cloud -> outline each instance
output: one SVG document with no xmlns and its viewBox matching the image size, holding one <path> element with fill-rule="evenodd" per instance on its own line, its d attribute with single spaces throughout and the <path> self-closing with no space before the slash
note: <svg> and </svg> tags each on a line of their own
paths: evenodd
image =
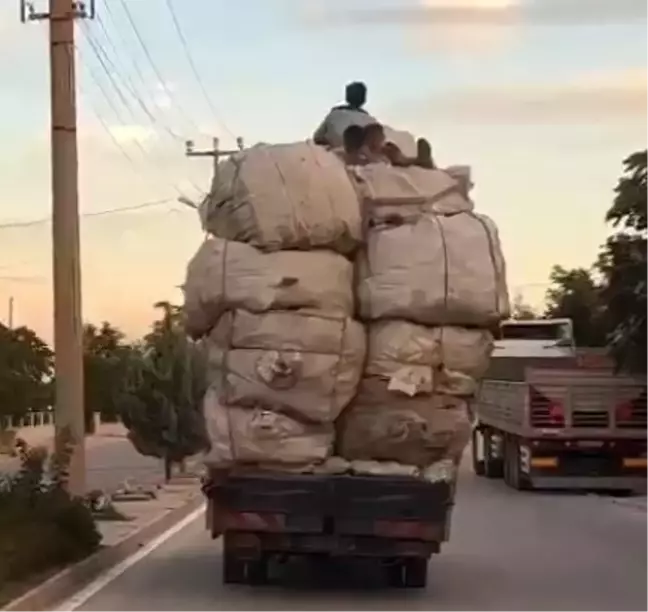
<svg viewBox="0 0 648 612">
<path fill-rule="evenodd" d="M 498 51 L 508 46 L 516 37 L 516 29 L 500 27 L 491 23 L 449 23 L 441 26 L 425 21 L 424 27 L 417 27 L 407 28 L 407 44 L 416 50 L 431 51 L 444 51 L 453 54 L 460 54 L 489 51 Z M 455 0 L 452 5 L 453 9 L 487 11 L 518 10 L 519 0 Z M 448 0 L 418 0 L 421 9 L 427 11 L 451 8 Z"/>
<path fill-rule="evenodd" d="M 135 124 L 127 124 L 125 125 L 113 125 L 108 128 L 115 140 L 121 144 L 127 144 L 135 142 L 143 143 L 157 138 L 157 133 L 153 128 L 148 126 Z"/>
<path fill-rule="evenodd" d="M 350 8 L 329 10 L 310 13 L 322 25 L 363 25 L 402 24 L 422 26 L 475 25 L 502 26 L 531 25 L 582 25 L 595 24 L 612 25 L 616 23 L 646 23 L 647 8 L 644 0 L 530 0 L 526 2 L 498 0 L 420 0 L 417 4 L 404 7 L 386 6 L 375 8 Z"/>
<path fill-rule="evenodd" d="M 428 116 L 436 122 L 442 120 L 451 122 L 504 125 L 519 124 L 590 124 L 600 122 L 615 123 L 646 122 L 647 79 L 645 70 L 629 70 L 624 72 L 591 74 L 576 79 L 571 82 L 547 85 L 517 85 L 513 86 L 464 88 L 436 96 L 423 102 L 415 102 L 412 109 L 415 114 Z"/>
</svg>

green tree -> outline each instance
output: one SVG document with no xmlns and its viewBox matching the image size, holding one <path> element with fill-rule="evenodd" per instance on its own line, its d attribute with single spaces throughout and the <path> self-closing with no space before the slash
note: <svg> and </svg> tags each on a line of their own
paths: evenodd
<svg viewBox="0 0 648 612">
<path fill-rule="evenodd" d="M 52 404 L 53 353 L 46 343 L 42 341 L 34 331 L 26 327 L 10 328 L 0 324 L 0 428 L 3 424 L 6 416 L 22 416 L 30 410 L 41 410 Z"/>
<path fill-rule="evenodd" d="M 600 290 L 589 271 L 583 268 L 566 269 L 561 266 L 555 265 L 552 270 L 550 276 L 551 285 L 546 294 L 546 303 L 545 318 L 569 318 L 573 320 L 575 342 L 579 346 L 592 347 L 605 346 L 606 334 L 600 300 Z"/>
<path fill-rule="evenodd" d="M 119 405 L 125 389 L 126 378 L 128 370 L 131 347 L 124 342 L 124 336 L 122 332 L 107 322 L 103 322 L 100 327 L 90 324 L 85 324 L 83 332 L 84 356 L 84 386 L 86 421 L 86 432 L 94 432 L 94 413 L 99 411 L 104 421 L 117 421 L 120 409 Z"/>
<path fill-rule="evenodd" d="M 646 281 L 647 267 L 647 195 L 647 150 L 633 153 L 624 162 L 624 174 L 619 180 L 615 190 L 616 195 L 613 203 L 606 216 L 606 221 L 612 224 L 614 231 L 605 244 L 599 256 L 597 266 L 603 277 L 601 296 L 605 309 L 605 321 L 610 332 L 609 341 L 612 355 L 619 369 L 642 373 L 646 373 L 647 327 L 646 323 L 647 293 Z"/>
<path fill-rule="evenodd" d="M 129 431 L 129 438 L 140 454 L 162 458 L 165 462 L 165 476 L 170 479 L 172 465 L 179 463 L 206 448 L 208 444 L 202 410 L 202 400 L 206 389 L 205 360 L 201 349 L 186 337 L 182 328 L 180 310 L 167 302 L 161 302 L 155 306 L 162 310 L 162 317 L 154 323 L 151 333 L 146 336 L 137 356 L 132 358 L 128 382 L 128 389 L 122 403 L 122 419 Z"/>
</svg>

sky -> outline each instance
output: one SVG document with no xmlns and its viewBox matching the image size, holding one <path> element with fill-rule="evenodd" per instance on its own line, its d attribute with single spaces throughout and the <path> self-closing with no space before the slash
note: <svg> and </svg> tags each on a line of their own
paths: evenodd
<svg viewBox="0 0 648 612">
<path fill-rule="evenodd" d="M 552 265 L 590 267 L 609 230 L 603 221 L 626 155 L 646 146 L 646 0 L 209 0 L 96 0 L 96 18 L 77 22 L 78 125 L 84 320 L 95 322 L 110 320 L 133 338 L 144 332 L 154 316 L 152 305 L 163 298 L 178 302 L 186 264 L 204 237 L 196 213 L 176 200 L 181 193 L 195 202 L 210 186 L 211 160 L 184 156 L 184 142 L 191 138 L 198 148 L 209 148 L 214 135 L 227 147 L 240 135 L 247 144 L 307 139 L 331 106 L 341 101 L 346 82 L 363 79 L 369 87 L 368 110 L 386 124 L 429 138 L 439 165 L 467 164 L 472 167 L 476 208 L 498 223 L 507 261 L 510 291 L 539 306 Z M 48 32 L 46 22 L 20 23 L 17 0 L 0 0 L 0 207 L 0 320 L 6 321 L 9 297 L 14 297 L 14 325 L 27 324 L 51 341 L 52 317 L 50 195 Z M 46 0 L 34 0 L 35 10 L 46 11 Z"/>
</svg>

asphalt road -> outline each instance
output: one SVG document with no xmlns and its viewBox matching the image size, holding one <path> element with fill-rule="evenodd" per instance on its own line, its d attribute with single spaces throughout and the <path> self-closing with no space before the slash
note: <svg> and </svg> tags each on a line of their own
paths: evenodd
<svg viewBox="0 0 648 612">
<path fill-rule="evenodd" d="M 478 479 L 465 470 L 462 475 L 450 542 L 430 564 L 428 589 L 419 592 L 383 589 L 374 567 L 343 566 L 317 571 L 302 561 L 288 567 L 277 578 L 277 585 L 261 588 L 221 585 L 221 544 L 210 540 L 199 518 L 88 599 L 79 610 L 467 610 L 646 610 L 646 510 L 615 502 L 612 498 L 590 495 L 513 492 L 500 483 Z"/>
<path fill-rule="evenodd" d="M 120 487 L 127 478 L 136 484 L 155 484 L 163 481 L 163 470 L 160 460 L 143 456 L 136 452 L 131 443 L 125 438 L 116 437 L 96 440 L 92 438 L 86 442 L 86 459 L 88 488 L 112 491 Z M 14 471 L 20 466 L 17 460 L 2 456 L 0 460 L 0 472 L 7 472 Z"/>
</svg>

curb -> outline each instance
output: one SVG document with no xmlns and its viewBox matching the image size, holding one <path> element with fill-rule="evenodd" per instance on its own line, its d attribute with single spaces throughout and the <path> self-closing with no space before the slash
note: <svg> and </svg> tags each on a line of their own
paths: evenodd
<svg viewBox="0 0 648 612">
<path fill-rule="evenodd" d="M 199 508 L 205 502 L 201 492 L 197 491 L 182 505 L 152 520 L 137 531 L 112 546 L 99 550 L 87 558 L 63 570 L 21 596 L 8 603 L 2 610 L 9 611 L 23 611 L 52 610 L 54 605 L 69 598 L 100 575 L 136 552 L 146 544 L 166 531 L 178 522 Z"/>
</svg>

